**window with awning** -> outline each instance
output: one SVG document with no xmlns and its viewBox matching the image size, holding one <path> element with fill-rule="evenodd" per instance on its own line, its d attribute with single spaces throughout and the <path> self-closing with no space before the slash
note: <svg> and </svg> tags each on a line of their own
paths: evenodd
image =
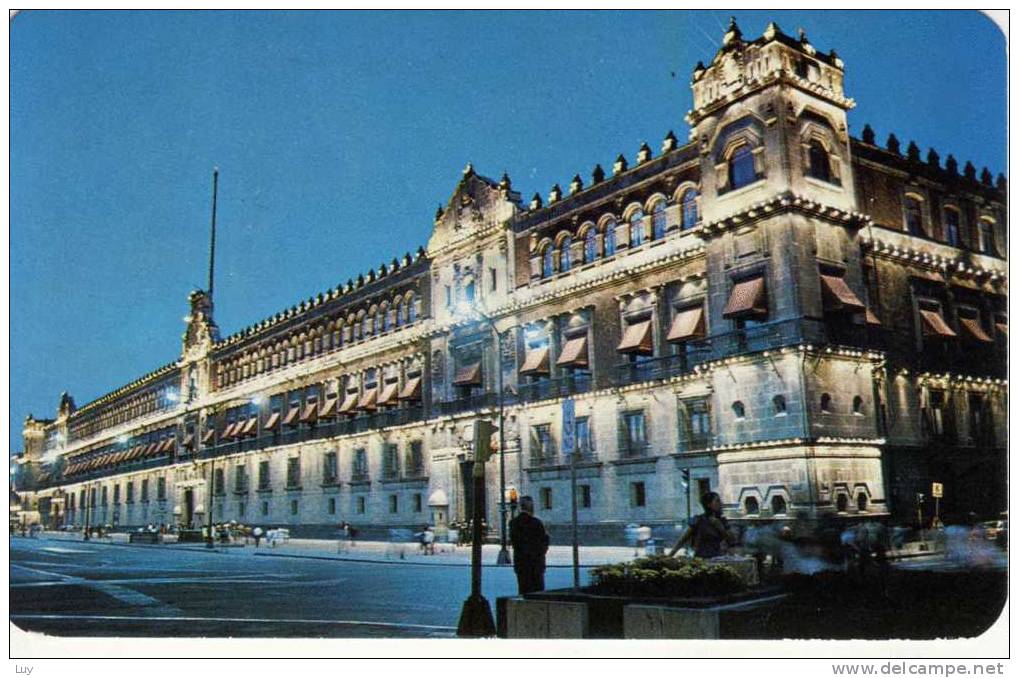
<svg viewBox="0 0 1019 678">
<path fill-rule="evenodd" d="M 276 411 L 273 411 L 268 418 L 265 423 L 263 427 L 264 430 L 275 430 L 278 426 L 280 422 L 280 412 Z"/>
<path fill-rule="evenodd" d="M 482 386 L 481 361 L 463 366 L 458 369 L 454 377 L 453 384 L 457 386 Z"/>
<path fill-rule="evenodd" d="M 881 326 L 882 324 L 880 320 L 874 312 L 870 308 L 866 308 L 864 315 L 864 320 L 867 325 L 876 326 Z"/>
<path fill-rule="evenodd" d="M 863 311 L 866 307 L 848 285 L 842 276 L 822 273 L 820 277 L 822 285 L 822 292 L 826 310 L 856 312 Z"/>
<path fill-rule="evenodd" d="M 378 398 L 377 405 L 380 406 L 388 406 L 395 405 L 397 401 L 397 393 L 399 386 L 398 381 L 394 381 L 384 386 Z"/>
<path fill-rule="evenodd" d="M 248 419 L 244 425 L 241 431 L 241 436 L 253 436 L 257 435 L 257 431 L 258 417 L 254 416 Z"/>
<path fill-rule="evenodd" d="M 675 343 L 703 339 L 705 335 L 705 322 L 703 305 L 677 311 L 667 336 L 667 341 Z"/>
<path fill-rule="evenodd" d="M 192 433 L 188 433 L 184 438 L 182 442 L 182 446 L 188 449 L 192 448 L 194 444 L 194 436 Z"/>
<path fill-rule="evenodd" d="M 318 403 L 314 400 L 312 400 L 306 404 L 300 416 L 300 421 L 304 423 L 312 423 L 317 420 L 318 408 Z"/>
<path fill-rule="evenodd" d="M 765 283 L 763 275 L 759 275 L 735 283 L 731 291 L 726 306 L 723 311 L 723 317 L 732 319 L 743 318 L 760 318 L 768 315 L 768 307 Z"/>
<path fill-rule="evenodd" d="M 368 412 L 376 410 L 377 406 L 377 388 L 371 388 L 365 390 L 365 391 L 357 405 L 357 409 L 361 411 Z"/>
<path fill-rule="evenodd" d="M 629 324 L 625 329 L 621 343 L 617 346 L 617 351 L 624 354 L 653 355 L 653 344 L 651 328 L 652 322 L 650 319 Z"/>
<path fill-rule="evenodd" d="M 221 440 L 229 440 L 233 438 L 235 433 L 236 423 L 230 422 L 226 427 L 221 434 L 220 437 Z"/>
<path fill-rule="evenodd" d="M 953 337 L 958 336 L 947 324 L 942 315 L 940 309 L 920 308 L 920 313 L 924 335 L 930 336 Z"/>
<path fill-rule="evenodd" d="M 338 397 L 330 397 L 324 401 L 319 411 L 318 416 L 321 419 L 328 419 L 333 418 L 336 414 L 336 412 Z"/>
<path fill-rule="evenodd" d="M 959 316 L 959 324 L 969 338 L 984 343 L 993 343 L 993 339 L 985 332 L 981 325 L 978 317 L 969 317 Z"/>
<path fill-rule="evenodd" d="M 415 401 L 419 401 L 421 398 L 421 377 L 414 377 L 409 379 L 398 396 L 400 400 Z"/>
<path fill-rule="evenodd" d="M 587 342 L 587 334 L 569 338 L 561 350 L 557 365 L 566 367 L 587 368 L 589 364 Z"/>
<path fill-rule="evenodd" d="M 339 414 L 354 414 L 358 399 L 358 393 L 355 391 L 347 394 L 338 411 Z"/>
<path fill-rule="evenodd" d="M 297 420 L 300 413 L 300 407 L 292 404 L 285 417 L 282 424 L 289 426 L 296 426 L 298 422 Z"/>
<path fill-rule="evenodd" d="M 1007 338 L 1008 336 L 1008 324 L 1007 319 L 1002 318 L 998 318 L 995 324 L 995 328 Z"/>
<path fill-rule="evenodd" d="M 546 345 L 538 348 L 529 349 L 526 354 L 525 360 L 520 370 L 520 375 L 532 375 L 536 376 L 543 375 L 547 376 L 550 372 L 549 361 L 549 347 Z"/>
<path fill-rule="evenodd" d="M 213 440 L 215 435 L 215 430 L 210 428 L 206 432 L 202 438 L 202 444 L 206 445 L 210 444 Z"/>
</svg>

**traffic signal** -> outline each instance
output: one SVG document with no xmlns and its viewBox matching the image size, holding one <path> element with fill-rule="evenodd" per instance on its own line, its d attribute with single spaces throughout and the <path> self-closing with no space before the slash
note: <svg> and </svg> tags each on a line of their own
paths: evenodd
<svg viewBox="0 0 1019 678">
<path fill-rule="evenodd" d="M 476 463 L 486 463 L 492 454 L 494 449 L 493 440 L 494 435 L 498 432 L 498 428 L 491 421 L 482 419 L 475 422 L 474 431 L 474 459 Z"/>
<path fill-rule="evenodd" d="M 690 482 L 690 470 L 686 468 L 681 469 L 682 480 L 684 487 L 688 487 Z"/>
</svg>

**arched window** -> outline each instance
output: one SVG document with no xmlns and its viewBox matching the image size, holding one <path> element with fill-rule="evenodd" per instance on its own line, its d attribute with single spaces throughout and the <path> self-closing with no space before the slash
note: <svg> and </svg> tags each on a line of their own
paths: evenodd
<svg viewBox="0 0 1019 678">
<path fill-rule="evenodd" d="M 403 324 L 404 320 L 403 316 L 404 310 L 404 305 L 402 300 L 396 301 L 394 317 L 395 321 L 395 326 L 399 327 Z"/>
<path fill-rule="evenodd" d="M 757 180 L 752 149 L 748 145 L 743 144 L 734 151 L 729 162 L 729 181 L 731 189 L 735 190 L 751 184 Z"/>
<path fill-rule="evenodd" d="M 836 508 L 838 512 L 843 513 L 847 511 L 848 505 L 848 495 L 844 493 L 838 493 L 836 501 Z"/>
<path fill-rule="evenodd" d="M 758 500 L 754 497 L 747 497 L 744 501 L 745 514 L 750 515 L 758 515 L 760 511 L 759 504 Z"/>
<path fill-rule="evenodd" d="M 993 228 L 993 222 L 987 218 L 981 218 L 978 223 L 978 250 L 980 253 L 992 255 L 995 253 Z"/>
<path fill-rule="evenodd" d="M 771 511 L 773 515 L 783 515 L 787 513 L 787 504 L 785 499 L 779 495 L 774 495 L 771 500 Z"/>
<path fill-rule="evenodd" d="M 608 257 L 614 255 L 616 252 L 616 229 L 617 225 L 614 220 L 609 220 L 604 227 L 604 256 Z"/>
<path fill-rule="evenodd" d="M 945 239 L 948 244 L 955 247 L 961 246 L 960 233 L 961 222 L 960 213 L 957 209 L 947 207 L 944 211 L 944 219 Z"/>
<path fill-rule="evenodd" d="M 597 256 L 597 235 L 595 227 L 591 227 L 586 231 L 584 239 L 584 259 L 585 263 L 590 263 L 596 260 Z"/>
<path fill-rule="evenodd" d="M 381 332 L 388 332 L 390 328 L 389 323 L 389 316 L 386 307 L 380 307 L 377 312 L 376 325 Z"/>
<path fill-rule="evenodd" d="M 787 412 L 786 401 L 783 395 L 777 395 L 773 397 L 773 408 L 775 416 L 784 416 Z"/>
<path fill-rule="evenodd" d="M 827 182 L 831 182 L 831 170 L 829 156 L 827 151 L 821 143 L 821 142 L 815 139 L 810 142 L 808 151 L 809 165 L 809 175 L 814 178 Z"/>
<path fill-rule="evenodd" d="M 853 414 L 859 416 L 863 416 L 863 400 L 861 396 L 858 395 L 853 398 L 852 406 Z"/>
<path fill-rule="evenodd" d="M 643 244 L 644 240 L 644 231 L 643 220 L 644 214 L 642 210 L 636 210 L 631 216 L 629 220 L 630 228 L 630 247 L 634 248 Z"/>
<path fill-rule="evenodd" d="M 921 200 L 913 196 L 906 196 L 904 202 L 904 214 L 906 230 L 910 234 L 916 236 L 926 236 L 923 221 L 923 213 Z"/>
<path fill-rule="evenodd" d="M 553 253 L 554 249 L 551 244 L 547 244 L 542 254 L 542 277 L 551 277 L 554 273 L 554 266 Z"/>
<path fill-rule="evenodd" d="M 866 493 L 860 491 L 857 496 L 857 507 L 858 511 L 862 512 L 866 512 L 868 507 L 868 499 Z"/>
<path fill-rule="evenodd" d="M 822 393 L 820 400 L 820 411 L 823 413 L 831 413 L 832 401 L 830 394 L 826 393 Z"/>
<path fill-rule="evenodd" d="M 372 331 L 373 316 L 369 314 L 365 316 L 362 322 L 363 327 L 362 336 L 366 337 L 370 335 Z"/>
<path fill-rule="evenodd" d="M 681 229 L 687 230 L 695 227 L 699 219 L 697 203 L 698 194 L 697 191 L 691 188 L 686 190 L 681 196 L 682 216 Z"/>
<path fill-rule="evenodd" d="M 732 409 L 734 414 L 737 419 L 745 419 L 745 408 L 744 404 L 740 401 L 734 401 L 732 404 Z"/>
<path fill-rule="evenodd" d="M 409 324 L 415 322 L 417 318 L 417 303 L 413 293 L 405 299 L 405 313 L 406 323 Z"/>
<path fill-rule="evenodd" d="M 571 266 L 571 258 L 570 249 L 572 245 L 572 238 L 568 237 L 565 237 L 560 246 L 560 271 L 565 272 L 570 270 Z"/>
<path fill-rule="evenodd" d="M 658 200 L 652 208 L 652 239 L 659 239 L 664 237 L 666 230 L 666 204 L 664 200 Z"/>
</svg>

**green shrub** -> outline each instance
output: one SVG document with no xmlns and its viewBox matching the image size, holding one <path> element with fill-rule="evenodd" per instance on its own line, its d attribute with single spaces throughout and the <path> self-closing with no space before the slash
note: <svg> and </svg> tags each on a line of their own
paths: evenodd
<svg viewBox="0 0 1019 678">
<path fill-rule="evenodd" d="M 736 571 L 727 565 L 712 563 L 702 559 L 677 559 L 666 556 L 649 556 L 629 562 L 597 567 L 592 570 L 592 588 L 595 593 L 636 597 L 700 597 L 724 595 L 740 591 L 746 587 Z"/>
</svg>

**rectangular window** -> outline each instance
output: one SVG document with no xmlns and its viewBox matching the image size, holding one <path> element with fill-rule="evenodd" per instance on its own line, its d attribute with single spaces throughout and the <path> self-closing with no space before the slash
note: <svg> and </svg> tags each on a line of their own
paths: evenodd
<svg viewBox="0 0 1019 678">
<path fill-rule="evenodd" d="M 393 514 L 398 513 L 398 495 L 393 494 L 389 496 L 389 512 Z"/>
<path fill-rule="evenodd" d="M 988 440 L 992 431 L 991 420 L 988 410 L 986 397 L 982 394 L 978 393 L 970 393 L 968 397 L 968 404 L 970 424 L 970 435 L 973 440 L 977 442 L 983 442 Z"/>
<path fill-rule="evenodd" d="M 631 492 L 630 491 L 631 500 L 631 507 L 643 507 L 646 505 L 645 486 L 645 482 L 634 482 L 630 484 Z"/>
<path fill-rule="evenodd" d="M 158 477 L 157 480 L 157 500 L 162 501 L 166 500 L 166 481 L 165 477 Z"/>
<path fill-rule="evenodd" d="M 450 286 L 446 284 L 445 289 L 445 304 L 447 308 L 452 308 L 452 291 Z"/>
<path fill-rule="evenodd" d="M 409 442 L 409 448 L 408 461 L 406 471 L 408 477 L 418 478 L 426 476 L 424 467 L 423 452 L 423 442 L 419 440 Z"/>
<path fill-rule="evenodd" d="M 552 489 L 547 487 L 543 487 L 540 491 L 540 497 L 541 505 L 544 510 L 551 510 L 553 506 L 552 493 Z"/>
<path fill-rule="evenodd" d="M 263 501 L 261 504 L 261 515 L 266 517 L 269 513 L 269 505 L 268 501 Z"/>
<path fill-rule="evenodd" d="M 681 451 L 705 449 L 710 444 L 711 432 L 710 401 L 706 398 L 681 401 L 678 414 L 679 422 L 679 435 Z"/>
<path fill-rule="evenodd" d="M 554 439 L 552 437 L 550 424 L 541 424 L 532 427 L 532 455 L 540 462 L 554 460 L 556 455 Z"/>
<path fill-rule="evenodd" d="M 620 454 L 624 457 L 633 457 L 642 456 L 646 453 L 648 444 L 645 416 L 643 411 L 624 412 L 623 421 L 621 447 Z"/>
<path fill-rule="evenodd" d="M 100 500 L 101 505 L 106 506 L 108 503 L 108 489 L 105 485 L 101 489 L 101 502 Z"/>
<path fill-rule="evenodd" d="M 225 488 L 225 474 L 223 468 L 216 468 L 214 475 L 213 493 L 216 495 L 220 495 L 224 494 Z"/>
<path fill-rule="evenodd" d="M 329 515 L 335 515 L 336 511 L 336 497 L 329 497 L 327 503 L 327 511 Z"/>
<path fill-rule="evenodd" d="M 244 501 L 238 503 L 238 515 L 242 517 L 245 516 L 246 510 L 246 505 Z"/>
<path fill-rule="evenodd" d="M 260 490 L 270 490 L 270 466 L 268 460 L 259 461 L 258 488 Z"/>
<path fill-rule="evenodd" d="M 357 496 L 355 501 L 356 511 L 357 514 L 365 514 L 365 497 L 361 496 Z"/>
<path fill-rule="evenodd" d="M 368 480 L 368 470 L 367 453 L 364 448 L 359 448 L 354 451 L 352 467 L 352 480 L 357 481 Z"/>
<path fill-rule="evenodd" d="M 497 289 L 497 272 L 496 268 L 492 267 L 489 269 L 490 287 L 490 291 L 495 292 Z"/>
<path fill-rule="evenodd" d="M 298 500 L 292 499 L 290 502 L 290 515 L 297 515 L 298 513 L 299 505 Z"/>
<path fill-rule="evenodd" d="M 581 457 L 590 457 L 594 452 L 594 441 L 592 435 L 590 421 L 589 417 L 578 417 L 575 421 L 575 438 L 578 451 Z"/>
<path fill-rule="evenodd" d="M 579 497 L 578 498 L 578 504 L 580 508 L 591 508 L 591 485 L 580 485 L 578 488 Z"/>
<path fill-rule="evenodd" d="M 127 481 L 125 488 L 126 498 L 125 496 L 126 503 L 134 503 L 134 481 Z"/>
<path fill-rule="evenodd" d="M 240 493 L 246 492 L 248 488 L 248 484 L 246 466 L 242 465 L 235 466 L 235 492 Z"/>
<path fill-rule="evenodd" d="M 413 511 L 416 513 L 421 513 L 423 509 L 423 499 L 421 494 L 413 494 Z"/>
<path fill-rule="evenodd" d="M 301 486 L 300 457 L 290 457 L 287 461 L 287 488 L 297 488 Z"/>
<path fill-rule="evenodd" d="M 940 438 L 944 436 L 944 419 L 945 397 L 944 391 L 930 389 L 929 394 L 928 419 L 928 425 L 929 433 L 936 438 Z"/>
<path fill-rule="evenodd" d="M 386 479 L 396 479 L 399 475 L 399 459 L 398 446 L 394 443 L 387 443 L 383 445 L 383 477 Z"/>
<path fill-rule="evenodd" d="M 325 454 L 323 464 L 323 484 L 336 484 L 338 477 L 338 473 L 337 452 L 329 452 Z"/>
<path fill-rule="evenodd" d="M 141 502 L 149 502 L 149 479 L 146 478 L 141 481 Z"/>
<path fill-rule="evenodd" d="M 120 485 L 118 484 L 113 486 L 113 504 L 120 504 Z"/>
</svg>

